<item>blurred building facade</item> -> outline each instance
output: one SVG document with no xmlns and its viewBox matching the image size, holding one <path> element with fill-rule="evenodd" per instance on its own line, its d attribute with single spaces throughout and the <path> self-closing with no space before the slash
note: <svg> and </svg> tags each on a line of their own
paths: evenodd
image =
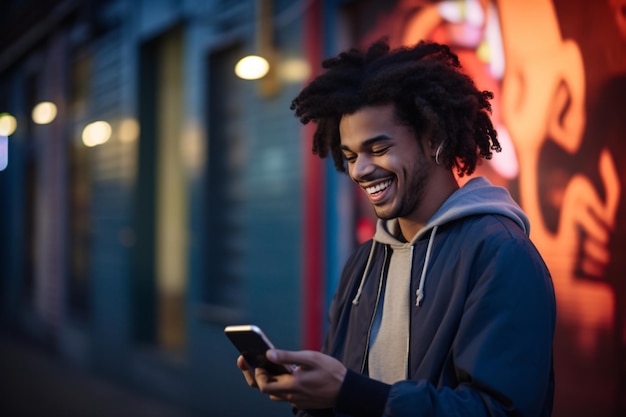
<svg viewBox="0 0 626 417">
<path fill-rule="evenodd" d="M 494 119 L 506 152 L 480 168 L 478 173 L 511 190 L 531 219 L 534 240 L 552 271 L 559 304 L 559 328 L 556 341 L 557 389 L 555 416 L 617 416 L 626 406 L 626 287 L 620 254 L 626 244 L 625 170 L 615 162 L 626 155 L 624 121 L 619 109 L 626 76 L 626 18 L 622 1 L 610 0 L 589 4 L 581 0 L 485 1 L 211 0 L 4 0 L 0 21 L 0 129 L 14 119 L 15 130 L 0 131 L 0 216 L 0 307 L 2 323 L 30 338 L 53 346 L 63 360 L 102 376 L 217 416 L 289 414 L 285 404 L 274 404 L 247 387 L 235 365 L 236 353 L 222 334 L 225 324 L 254 322 L 264 328 L 278 346 L 291 349 L 320 347 L 326 311 L 344 260 L 357 243 L 372 236 L 372 213 L 346 177 L 310 154 L 310 127 L 302 128 L 289 110 L 290 101 L 320 66 L 320 60 L 350 46 L 363 46 L 385 35 L 395 47 L 427 38 L 452 45 L 479 86 L 495 92 Z M 259 80 L 242 80 L 234 74 L 235 63 L 249 53 L 266 56 L 271 72 Z"/>
<path fill-rule="evenodd" d="M 113 380 L 131 384 L 215 415 L 274 414 L 279 408 L 247 389 L 235 365 L 236 353 L 222 333 L 226 324 L 254 322 L 265 328 L 278 345 L 298 349 L 302 344 L 302 270 L 304 149 L 301 130 L 288 105 L 307 77 L 302 27 L 312 2 L 73 0 L 67 1 L 22 1 L 3 3 L 1 61 L 2 109 L 14 115 L 18 125 L 8 142 L 8 163 L 0 178 L 2 309 L 3 321 L 33 338 L 53 344 L 64 359 Z M 273 53 L 271 73 L 259 82 L 238 79 L 233 70 L 239 58 L 252 53 Z M 40 102 L 52 103 L 57 115 L 37 125 L 31 111 Z M 258 42 L 260 29 L 266 32 L 268 43 Z M 264 8 L 270 11 L 269 19 L 256 13 Z"/>
</svg>

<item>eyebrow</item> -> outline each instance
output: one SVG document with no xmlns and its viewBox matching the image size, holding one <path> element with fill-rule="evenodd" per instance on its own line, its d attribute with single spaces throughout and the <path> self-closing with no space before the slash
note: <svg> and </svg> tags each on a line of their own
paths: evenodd
<svg viewBox="0 0 626 417">
<path fill-rule="evenodd" d="M 364 141 L 361 145 L 362 148 L 370 147 L 374 145 L 379 142 L 381 142 L 388 141 L 392 139 L 391 137 L 385 134 L 381 134 Z M 339 147 L 343 150 L 350 151 L 350 148 L 343 144 Z"/>
</svg>

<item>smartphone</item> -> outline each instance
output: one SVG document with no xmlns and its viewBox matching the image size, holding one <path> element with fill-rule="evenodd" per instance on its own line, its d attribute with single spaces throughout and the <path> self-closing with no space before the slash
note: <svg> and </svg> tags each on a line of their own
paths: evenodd
<svg viewBox="0 0 626 417">
<path fill-rule="evenodd" d="M 274 349 L 274 346 L 260 328 L 254 325 L 232 325 L 226 327 L 224 331 L 226 335 L 241 354 L 249 365 L 254 368 L 260 367 L 275 375 L 292 372 L 288 367 L 269 361 L 266 356 L 267 349 Z"/>
</svg>

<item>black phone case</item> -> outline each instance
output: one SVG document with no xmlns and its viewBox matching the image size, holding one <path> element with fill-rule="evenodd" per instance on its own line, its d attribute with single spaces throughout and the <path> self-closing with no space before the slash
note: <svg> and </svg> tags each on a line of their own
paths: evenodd
<svg viewBox="0 0 626 417">
<path fill-rule="evenodd" d="M 238 349 L 248 364 L 254 368 L 262 368 L 266 370 L 270 373 L 276 375 L 288 373 L 287 369 L 283 366 L 270 361 L 266 358 L 266 352 L 271 347 L 267 345 L 260 335 L 259 335 L 251 331 L 249 332 L 227 332 L 226 335 Z"/>
</svg>

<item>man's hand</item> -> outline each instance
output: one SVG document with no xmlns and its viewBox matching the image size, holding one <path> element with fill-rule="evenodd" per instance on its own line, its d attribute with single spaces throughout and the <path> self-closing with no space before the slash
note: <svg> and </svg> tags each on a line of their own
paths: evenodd
<svg viewBox="0 0 626 417">
<path fill-rule="evenodd" d="M 334 407 L 340 388 L 346 373 L 346 367 L 333 357 L 314 351 L 289 351 L 272 349 L 268 351 L 267 356 L 272 362 L 283 364 L 289 367 L 295 365 L 291 374 L 273 375 L 261 368 L 254 369 L 254 374 L 241 356 L 237 363 L 250 387 L 257 387 L 262 392 L 269 395 L 271 400 L 288 402 L 295 407 L 301 409 L 317 409 Z"/>
</svg>

